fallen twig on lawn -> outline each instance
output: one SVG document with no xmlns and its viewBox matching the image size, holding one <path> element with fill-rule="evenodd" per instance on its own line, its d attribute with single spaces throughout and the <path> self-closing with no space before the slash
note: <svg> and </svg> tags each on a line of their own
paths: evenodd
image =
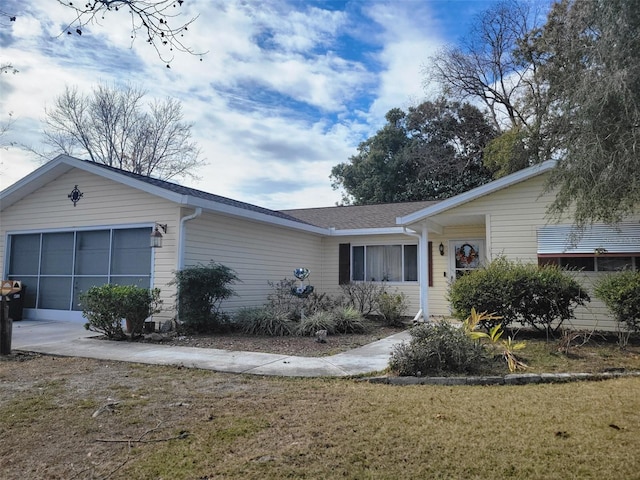
<svg viewBox="0 0 640 480">
<path fill-rule="evenodd" d="M 155 443 L 168 441 L 176 439 L 182 439 L 186 438 L 190 434 L 186 431 L 182 431 L 176 436 L 157 439 L 144 440 L 143 438 L 150 433 L 157 430 L 160 426 L 162 422 L 159 422 L 157 426 L 144 432 L 138 439 L 96 439 L 95 442 L 110 443 L 125 443 L 129 444 L 136 443 Z"/>
<path fill-rule="evenodd" d="M 158 439 L 145 440 L 125 439 L 96 439 L 95 442 L 112 443 L 154 443 L 168 441 L 176 439 L 183 439 L 187 437 L 190 433 L 184 431 L 175 436 Z"/>
</svg>

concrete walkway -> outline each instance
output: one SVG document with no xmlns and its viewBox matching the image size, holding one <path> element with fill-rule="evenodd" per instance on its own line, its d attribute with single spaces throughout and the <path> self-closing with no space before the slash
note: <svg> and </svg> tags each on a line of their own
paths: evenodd
<svg viewBox="0 0 640 480">
<path fill-rule="evenodd" d="M 299 377 L 350 376 L 374 373 L 384 370 L 388 365 L 389 357 L 394 345 L 410 338 L 406 331 L 350 351 L 327 357 L 308 357 L 202 348 L 171 346 L 147 343 L 102 341 L 90 338 L 99 334 L 85 330 L 81 323 L 75 322 L 32 320 L 13 321 L 12 350 L 30 351 L 47 354 L 161 365 L 172 365 L 213 370 L 222 372 Z"/>
</svg>

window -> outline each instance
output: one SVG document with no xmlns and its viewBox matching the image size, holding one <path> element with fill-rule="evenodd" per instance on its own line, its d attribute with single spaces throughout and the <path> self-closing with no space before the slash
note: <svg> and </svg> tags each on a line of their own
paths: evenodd
<svg viewBox="0 0 640 480">
<path fill-rule="evenodd" d="M 366 246 L 353 246 L 351 257 L 351 280 L 356 281 L 371 281 L 378 282 L 382 281 L 395 282 L 418 282 L 418 255 L 417 245 L 368 245 Z"/>
<path fill-rule="evenodd" d="M 640 257 L 615 255 L 617 256 L 594 255 L 551 255 L 539 256 L 538 263 L 540 266 L 547 265 L 557 265 L 565 269 L 589 272 L 610 272 L 626 270 L 636 270 L 640 269 Z"/>
<path fill-rule="evenodd" d="M 109 283 L 128 284 L 149 288 L 151 277 L 151 249 L 149 245 L 150 228 L 133 228 L 129 229 L 112 229 L 9 235 L 10 249 L 8 270 L 10 279 L 21 280 L 26 287 L 25 292 L 24 307 L 29 308 L 64 310 L 79 310 L 80 306 L 78 301 L 80 294 L 92 286 Z"/>
</svg>

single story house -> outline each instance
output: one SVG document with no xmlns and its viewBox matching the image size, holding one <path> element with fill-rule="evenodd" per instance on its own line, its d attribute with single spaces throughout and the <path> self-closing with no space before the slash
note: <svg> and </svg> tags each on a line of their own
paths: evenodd
<svg viewBox="0 0 640 480">
<path fill-rule="evenodd" d="M 382 281 L 407 295 L 411 315 L 446 316 L 451 312 L 446 297 L 447 287 L 458 275 L 498 256 L 533 262 L 552 262 L 584 269 L 581 278 L 587 284 L 599 275 L 625 266 L 640 267 L 640 226 L 635 218 L 615 228 L 596 224 L 576 243 L 570 241 L 571 223 L 548 223 L 546 209 L 553 196 L 544 192 L 545 180 L 554 162 L 541 163 L 446 200 L 363 206 L 344 206 L 276 211 L 61 154 L 0 193 L 0 270 L 4 279 L 21 280 L 26 287 L 24 302 L 26 318 L 82 320 L 77 297 L 91 286 L 110 282 L 160 288 L 165 310 L 156 317 L 163 320 L 175 317 L 173 279 L 175 270 L 212 260 L 234 269 L 241 281 L 234 287 L 238 295 L 223 304 L 225 311 L 263 304 L 271 290 L 269 283 L 292 277 L 294 268 L 305 267 L 311 271 L 309 281 L 319 293 L 339 294 L 340 284 L 351 281 Z M 575 328 L 613 329 L 616 325 L 598 301 L 581 310 Z M 150 241 L 160 239 L 162 247 L 151 248 Z"/>
</svg>

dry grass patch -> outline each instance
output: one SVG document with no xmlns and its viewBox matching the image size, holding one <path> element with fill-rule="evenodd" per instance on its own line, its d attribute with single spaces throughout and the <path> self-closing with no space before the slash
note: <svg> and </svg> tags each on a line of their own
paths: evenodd
<svg viewBox="0 0 640 480">
<path fill-rule="evenodd" d="M 536 373 L 579 372 L 597 373 L 609 371 L 640 371 L 640 338 L 635 338 L 625 349 L 621 349 L 616 343 L 616 338 L 585 334 L 575 334 L 571 343 L 567 343 L 565 338 L 547 341 L 542 335 L 518 335 L 516 339 L 526 341 L 526 347 L 517 353 L 529 367 L 526 371 Z"/>
<path fill-rule="evenodd" d="M 397 387 L 340 379 L 294 379 L 251 377 L 169 367 L 144 366 L 100 361 L 40 356 L 26 362 L 0 362 L 0 438 L 0 470 L 2 478 L 65 479 L 129 479 L 133 478 L 196 479 L 232 478 L 245 479 L 316 478 L 479 478 L 635 478 L 640 467 L 637 453 L 640 447 L 640 378 L 566 384 L 511 387 Z M 94 415 L 101 406 L 114 402 L 114 406 Z"/>
</svg>

